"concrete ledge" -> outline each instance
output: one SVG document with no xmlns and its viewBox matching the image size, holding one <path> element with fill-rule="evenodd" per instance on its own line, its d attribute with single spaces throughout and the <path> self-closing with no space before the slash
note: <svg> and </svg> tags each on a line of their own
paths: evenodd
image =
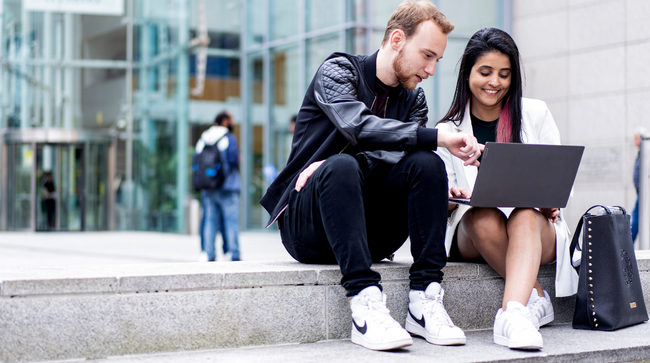
<svg viewBox="0 0 650 363">
<path fill-rule="evenodd" d="M 337 265 L 308 265 L 284 261 L 253 262 L 186 263 L 31 269 L 0 269 L 0 361 L 9 362 L 80 358 L 100 358 L 110 356 L 232 347 L 311 342 L 349 338 L 351 322 L 345 290 L 339 285 L 341 276 Z M 495 312 L 501 304 L 504 282 L 487 264 L 451 263 L 444 270 L 445 304 L 454 322 L 466 330 L 491 329 Z M 388 305 L 394 317 L 403 324 L 407 313 L 408 289 L 408 270 L 412 261 L 403 261 L 377 263 L 374 268 L 382 274 L 384 290 L 388 295 Z M 571 322 L 574 298 L 554 299 L 557 323 Z M 650 301 L 650 256 L 639 253 L 639 265 L 646 295 L 646 303 Z M 539 276 L 543 286 L 553 295 L 554 265 L 541 267 Z"/>
</svg>

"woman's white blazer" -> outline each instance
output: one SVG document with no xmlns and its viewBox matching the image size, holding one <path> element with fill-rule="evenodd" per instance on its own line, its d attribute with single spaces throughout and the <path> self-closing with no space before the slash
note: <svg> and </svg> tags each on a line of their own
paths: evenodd
<svg viewBox="0 0 650 363">
<path fill-rule="evenodd" d="M 553 118 L 545 102 L 539 100 L 522 98 L 522 143 L 541 144 L 560 144 L 560 135 Z M 578 276 L 571 264 L 570 258 L 569 247 L 571 240 L 570 232 L 561 212 L 559 219 L 554 225 L 556 232 L 556 274 L 555 285 L 556 297 L 569 296 L 576 293 L 578 284 Z M 449 182 L 449 188 L 456 186 L 469 190 L 473 190 L 478 170 L 476 166 L 464 166 L 462 160 L 452 156 L 447 149 L 441 147 L 435 152 L 441 157 L 445 164 Z M 465 133 L 474 135 L 470 117 L 469 101 L 462 122 L 458 125 L 452 121 L 440 123 L 435 127 L 440 130 L 451 133 Z M 471 207 L 463 205 L 459 205 L 449 218 L 446 233 L 445 244 L 448 255 L 449 253 L 453 236 L 462 217 Z"/>
</svg>

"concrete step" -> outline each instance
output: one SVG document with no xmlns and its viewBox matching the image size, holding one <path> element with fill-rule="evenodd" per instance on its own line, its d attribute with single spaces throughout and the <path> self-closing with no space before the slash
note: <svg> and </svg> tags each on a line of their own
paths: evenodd
<svg viewBox="0 0 650 363">
<path fill-rule="evenodd" d="M 540 351 L 516 351 L 493 343 L 491 330 L 467 331 L 467 344 L 463 346 L 436 346 L 416 337 L 413 345 L 399 350 L 382 352 L 370 351 L 347 340 L 327 341 L 315 343 L 250 347 L 156 354 L 109 357 L 108 361 L 115 363 L 196 363 L 215 362 L 226 363 L 230 362 L 265 363 L 334 363 L 361 362 L 384 363 L 421 363 L 425 362 L 448 363 L 481 362 L 565 362 L 569 363 L 580 362 L 647 362 L 650 358 L 650 324 L 646 323 L 612 332 L 602 332 L 571 329 L 570 324 L 553 324 L 540 329 L 544 339 L 544 348 Z M 82 361 L 88 363 L 103 363 L 105 359 Z"/>
<path fill-rule="evenodd" d="M 103 357 L 153 353 L 341 340 L 349 338 L 351 322 L 348 303 L 344 290 L 339 284 L 341 276 L 337 266 L 323 265 L 307 265 L 286 261 L 250 262 L 188 263 L 52 268 L 0 268 L 0 361 L 6 362 L 72 359 L 95 359 Z M 501 304 L 504 281 L 485 264 L 451 263 L 444 270 L 445 305 L 454 322 L 467 331 L 491 329 L 495 312 Z M 409 260 L 378 263 L 373 267 L 382 274 L 384 289 L 388 296 L 388 305 L 394 317 L 403 324 L 407 313 Z M 572 317 L 574 298 L 553 299 L 557 323 L 569 323 Z M 638 255 L 646 302 L 650 302 L 650 255 L 642 251 Z M 553 295 L 554 264 L 542 268 L 539 275 L 542 285 Z"/>
</svg>

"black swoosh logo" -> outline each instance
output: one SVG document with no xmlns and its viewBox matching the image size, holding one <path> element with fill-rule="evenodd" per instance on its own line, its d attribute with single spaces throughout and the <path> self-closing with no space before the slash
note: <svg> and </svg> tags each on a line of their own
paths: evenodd
<svg viewBox="0 0 650 363">
<path fill-rule="evenodd" d="M 367 324 L 364 320 L 364 324 L 363 327 L 361 327 L 352 319 L 355 327 L 361 334 L 365 334 L 367 330 Z"/>
<path fill-rule="evenodd" d="M 420 325 L 424 328 L 425 326 L 425 319 L 423 315 L 421 319 L 416 318 L 411 312 L 409 308 L 409 313 L 412 319 L 414 320 Z"/>
</svg>

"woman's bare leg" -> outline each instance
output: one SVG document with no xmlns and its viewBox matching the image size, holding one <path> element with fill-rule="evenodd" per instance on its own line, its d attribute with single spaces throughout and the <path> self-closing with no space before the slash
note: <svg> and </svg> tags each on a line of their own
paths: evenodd
<svg viewBox="0 0 650 363">
<path fill-rule="evenodd" d="M 542 214 L 533 209 L 515 209 L 508 220 L 500 210 L 493 208 L 472 208 L 463 217 L 458 227 L 457 240 L 461 257 L 470 260 L 483 257 L 490 266 L 507 281 L 502 306 L 505 311 L 507 301 L 517 301 L 526 306 L 533 287 L 537 289 L 538 295 L 543 296 L 543 290 L 537 278 L 538 271 L 540 265 L 549 263 L 555 260 L 555 231 L 551 222 Z M 510 277 L 506 279 L 506 271 L 511 271 Z"/>
<path fill-rule="evenodd" d="M 508 245 L 508 238 L 506 226 L 507 219 L 501 211 L 495 208 L 472 208 L 464 215 L 459 224 L 457 232 L 457 241 L 460 254 L 463 259 L 472 260 L 483 257 L 488 264 L 501 276 L 505 278 L 506 266 L 506 256 Z"/>
<path fill-rule="evenodd" d="M 549 263 L 555 260 L 556 245 L 555 240 L 555 230 L 553 224 L 541 213 L 533 209 L 515 209 L 511 214 L 507 223 L 507 233 L 509 237 L 509 242 L 506 257 L 506 267 L 507 275 L 502 306 L 505 311 L 507 301 L 517 301 L 526 306 L 533 287 L 537 289 L 538 294 L 542 292 L 541 286 L 537 280 L 540 265 Z"/>
</svg>

